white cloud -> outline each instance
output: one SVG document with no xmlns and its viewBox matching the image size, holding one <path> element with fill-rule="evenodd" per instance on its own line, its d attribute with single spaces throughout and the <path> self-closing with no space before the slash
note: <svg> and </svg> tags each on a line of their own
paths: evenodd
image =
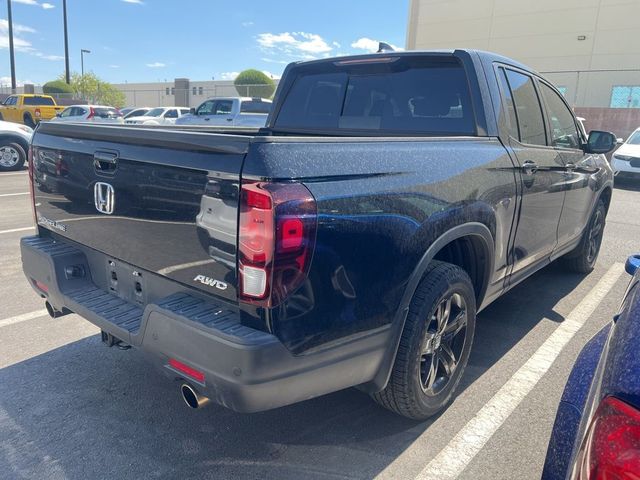
<svg viewBox="0 0 640 480">
<path fill-rule="evenodd" d="M 152 68 L 161 68 L 166 66 L 166 64 L 161 62 L 152 62 L 154 63 L 149 63 L 145 64 L 147 67 Z"/>
<path fill-rule="evenodd" d="M 44 54 L 44 53 L 37 51 L 33 53 L 33 54 L 38 57 L 46 60 L 57 61 L 62 60 L 65 58 L 63 56 L 57 55 Z"/>
<path fill-rule="evenodd" d="M 39 3 L 35 0 L 12 0 L 14 3 L 25 4 L 25 5 L 38 6 L 42 7 L 44 9 L 51 9 L 55 8 L 55 5 L 45 2 L 41 4 Z"/>
<path fill-rule="evenodd" d="M 318 55 L 327 56 L 334 49 L 320 35 L 306 32 L 284 32 L 279 34 L 269 33 L 262 33 L 257 36 L 258 45 L 267 53 L 279 57 L 283 55 L 298 59 L 315 59 Z"/>
<path fill-rule="evenodd" d="M 232 72 L 224 72 L 219 75 L 220 80 L 233 80 L 238 76 L 240 72 L 234 71 Z"/>
<path fill-rule="evenodd" d="M 142 0 L 122 0 L 122 2 L 131 4 L 135 4 L 142 5 L 144 4 Z"/>
<path fill-rule="evenodd" d="M 260 59 L 265 62 L 279 64 L 286 64 L 291 63 L 285 60 L 279 60 L 273 59 L 266 57 L 264 57 Z"/>
<path fill-rule="evenodd" d="M 351 47 L 355 49 L 364 50 L 368 52 L 373 53 L 377 52 L 379 48 L 379 40 L 376 40 L 365 37 L 363 37 L 351 43 Z M 395 50 L 398 51 L 402 51 L 403 49 L 392 44 L 388 44 Z"/>
<path fill-rule="evenodd" d="M 254 22 L 252 21 L 246 21 L 241 23 L 241 25 L 244 27 L 250 27 L 254 25 Z"/>
<path fill-rule="evenodd" d="M 4 87 L 5 88 L 10 87 L 11 83 L 11 77 L 9 76 L 0 76 L 0 86 Z M 16 79 L 16 86 L 22 86 L 26 83 L 27 84 L 33 84 L 34 82 L 28 79 L 23 80 L 19 79 Z"/>
<path fill-rule="evenodd" d="M 120 68 L 120 65 L 113 64 L 109 65 L 110 68 L 114 68 L 115 69 Z"/>
<path fill-rule="evenodd" d="M 14 23 L 13 27 L 14 35 L 14 47 L 17 51 L 28 52 L 32 52 L 34 49 L 29 41 L 19 36 L 24 33 L 35 33 L 34 29 L 30 27 Z M 7 19 L 0 19 L 0 49 L 9 48 L 8 23 Z"/>
</svg>

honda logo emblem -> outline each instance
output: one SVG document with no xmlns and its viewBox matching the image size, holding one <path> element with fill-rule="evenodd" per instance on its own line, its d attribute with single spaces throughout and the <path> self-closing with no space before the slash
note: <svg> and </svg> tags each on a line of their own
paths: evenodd
<svg viewBox="0 0 640 480">
<path fill-rule="evenodd" d="M 109 183 L 97 182 L 94 187 L 94 203 L 98 212 L 106 214 L 112 214 L 115 206 L 115 200 L 114 189 Z"/>
</svg>

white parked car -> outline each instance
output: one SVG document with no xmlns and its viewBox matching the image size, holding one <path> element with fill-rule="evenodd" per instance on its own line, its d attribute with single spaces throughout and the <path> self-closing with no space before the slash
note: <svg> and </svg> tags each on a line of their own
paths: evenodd
<svg viewBox="0 0 640 480">
<path fill-rule="evenodd" d="M 142 107 L 138 108 L 133 108 L 127 109 L 127 113 L 123 110 L 121 110 L 124 116 L 125 120 L 130 118 L 139 117 L 147 114 L 151 109 L 152 108 L 146 107 Z"/>
<path fill-rule="evenodd" d="M 640 128 L 638 128 L 628 138 L 613 154 L 611 163 L 614 173 L 618 177 L 634 177 L 640 179 Z"/>
<path fill-rule="evenodd" d="M 158 107 L 150 110 L 144 115 L 126 119 L 124 124 L 141 125 L 160 125 L 175 124 L 177 119 L 178 119 L 185 115 L 189 114 L 190 110 L 185 107 Z"/>
<path fill-rule="evenodd" d="M 72 122 L 76 123 L 80 122 L 111 123 L 119 124 L 123 123 L 123 115 L 115 107 L 100 105 L 73 105 L 66 108 L 49 121 L 56 122 Z"/>
<path fill-rule="evenodd" d="M 272 106 L 272 101 L 267 99 L 243 97 L 227 97 L 225 98 L 212 98 L 205 101 L 200 105 L 189 115 L 181 118 L 175 124 L 182 125 L 234 126 L 237 127 L 263 127 L 266 123 L 267 118 Z"/>
<path fill-rule="evenodd" d="M 25 125 L 4 121 L 0 121 L 0 172 L 5 171 L 18 170 L 22 168 L 27 159 L 27 153 L 33 132 L 33 129 Z"/>
</svg>

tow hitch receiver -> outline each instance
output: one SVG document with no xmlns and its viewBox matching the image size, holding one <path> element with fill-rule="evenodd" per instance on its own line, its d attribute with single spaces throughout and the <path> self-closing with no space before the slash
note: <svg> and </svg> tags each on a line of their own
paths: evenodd
<svg viewBox="0 0 640 480">
<path fill-rule="evenodd" d="M 119 339 L 111 334 L 101 330 L 101 339 L 104 344 L 109 347 L 117 346 L 120 350 L 127 350 L 131 348 L 131 346 L 123 342 Z"/>
</svg>

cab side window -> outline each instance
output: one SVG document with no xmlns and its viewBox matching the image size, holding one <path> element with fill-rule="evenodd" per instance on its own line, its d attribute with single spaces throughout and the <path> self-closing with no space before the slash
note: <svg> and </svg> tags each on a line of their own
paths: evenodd
<svg viewBox="0 0 640 480">
<path fill-rule="evenodd" d="M 507 69 L 506 73 L 512 96 L 517 120 L 520 141 L 525 144 L 546 146 L 547 142 L 542 108 L 531 76 Z"/>
<path fill-rule="evenodd" d="M 178 114 L 176 110 L 175 109 L 171 109 L 166 112 L 164 116 L 166 118 L 178 118 Z"/>
<path fill-rule="evenodd" d="M 540 82 L 542 94 L 547 108 L 547 114 L 549 119 L 551 130 L 551 145 L 555 147 L 579 149 L 581 145 L 580 139 L 575 120 L 573 115 L 565 103 L 553 89 L 544 83 Z"/>
<path fill-rule="evenodd" d="M 216 101 L 208 100 L 199 106 L 196 112 L 196 115 L 209 115 L 213 114 L 215 102 Z"/>
</svg>

